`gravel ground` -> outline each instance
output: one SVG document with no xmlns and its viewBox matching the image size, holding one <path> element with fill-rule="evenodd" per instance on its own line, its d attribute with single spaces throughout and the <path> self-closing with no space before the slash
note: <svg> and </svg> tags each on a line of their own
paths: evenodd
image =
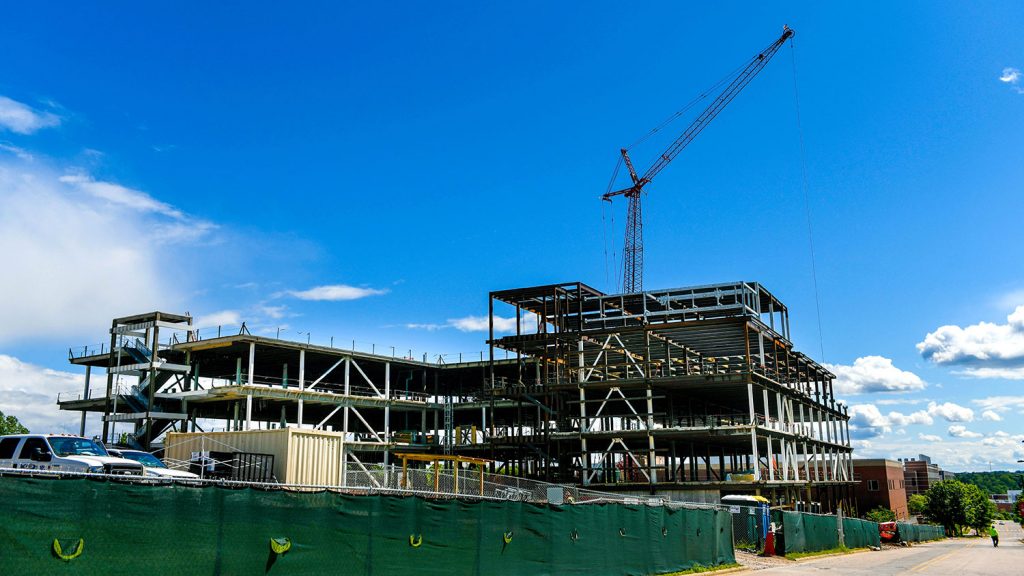
<svg viewBox="0 0 1024 576">
<path fill-rule="evenodd" d="M 779 556 L 771 556 L 763 557 L 751 552 L 736 549 L 735 553 L 736 561 L 745 568 L 751 570 L 759 570 L 773 567 L 781 565 L 792 565 L 791 561 Z"/>
</svg>

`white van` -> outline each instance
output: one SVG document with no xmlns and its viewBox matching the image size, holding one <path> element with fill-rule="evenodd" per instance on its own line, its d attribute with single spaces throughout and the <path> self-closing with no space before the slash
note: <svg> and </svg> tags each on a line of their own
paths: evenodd
<svg viewBox="0 0 1024 576">
<path fill-rule="evenodd" d="M 110 456 L 100 443 L 83 437 L 68 435 L 30 434 L 0 436 L 0 468 L 12 468 L 22 470 L 30 470 L 64 472 L 113 474 L 119 475 L 142 476 L 144 472 L 142 464 L 130 460 Z"/>
</svg>

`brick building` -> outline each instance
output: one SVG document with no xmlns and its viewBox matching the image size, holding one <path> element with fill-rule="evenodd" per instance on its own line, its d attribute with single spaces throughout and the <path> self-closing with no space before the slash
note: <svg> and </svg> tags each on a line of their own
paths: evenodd
<svg viewBox="0 0 1024 576">
<path fill-rule="evenodd" d="M 901 462 L 887 459 L 853 459 L 854 479 L 857 483 L 855 487 L 855 496 L 859 513 L 863 514 L 873 509 L 881 506 L 891 510 L 895 513 L 898 520 L 906 520 L 909 516 L 907 502 L 907 489 L 904 476 L 904 467 Z"/>
<path fill-rule="evenodd" d="M 924 494 L 931 486 L 940 481 L 952 479 L 955 474 L 942 470 L 938 465 L 933 464 L 930 457 L 920 453 L 917 459 L 901 459 L 903 466 L 903 476 L 906 488 L 906 493 L 908 497 L 915 494 Z"/>
</svg>

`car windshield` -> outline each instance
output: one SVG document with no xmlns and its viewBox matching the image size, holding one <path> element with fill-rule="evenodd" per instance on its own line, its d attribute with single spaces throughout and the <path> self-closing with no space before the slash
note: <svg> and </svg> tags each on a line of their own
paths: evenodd
<svg viewBox="0 0 1024 576">
<path fill-rule="evenodd" d="M 49 441 L 55 453 L 59 456 L 81 455 L 100 456 L 108 456 L 108 454 L 102 446 L 96 442 L 85 438 L 73 437 L 50 437 Z"/>
<path fill-rule="evenodd" d="M 123 451 L 122 456 L 127 459 L 133 460 L 139 462 L 147 467 L 160 468 L 166 468 L 166 465 L 156 457 L 148 453 L 139 451 Z"/>
</svg>

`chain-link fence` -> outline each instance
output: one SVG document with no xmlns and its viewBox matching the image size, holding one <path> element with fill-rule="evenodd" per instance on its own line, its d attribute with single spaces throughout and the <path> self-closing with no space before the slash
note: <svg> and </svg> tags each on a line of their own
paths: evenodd
<svg viewBox="0 0 1024 576">
<path fill-rule="evenodd" d="M 761 551 L 764 547 L 764 542 L 769 529 L 769 515 L 767 506 L 744 506 L 732 505 L 727 507 L 732 517 L 734 544 L 735 548 L 750 551 Z"/>
</svg>

